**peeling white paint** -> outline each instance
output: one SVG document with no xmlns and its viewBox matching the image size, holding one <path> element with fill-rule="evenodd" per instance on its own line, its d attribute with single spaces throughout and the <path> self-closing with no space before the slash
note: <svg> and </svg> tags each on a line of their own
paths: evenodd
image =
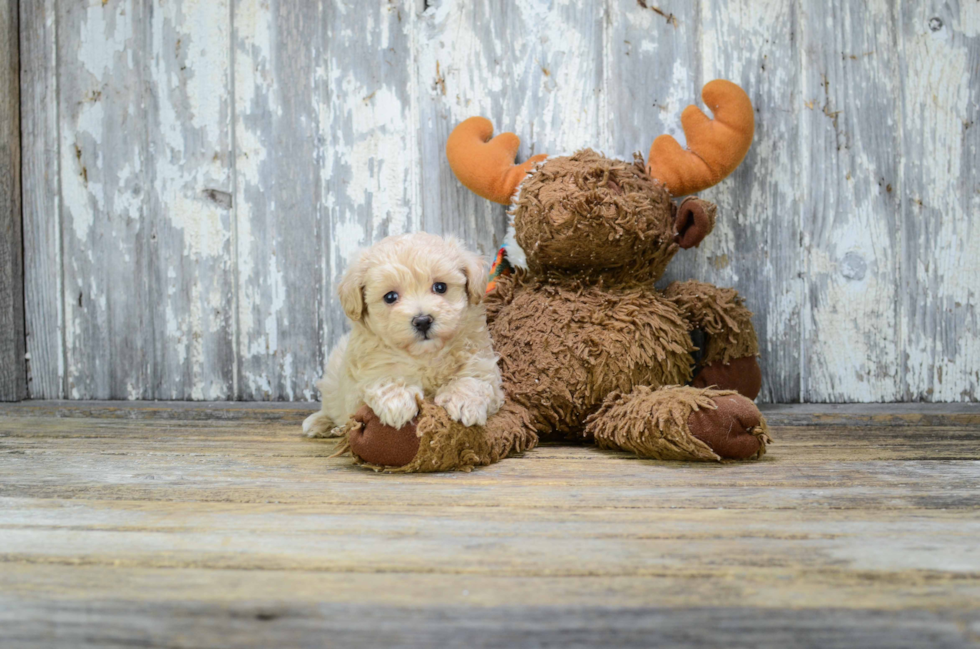
<svg viewBox="0 0 980 649">
<path fill-rule="evenodd" d="M 283 274 L 278 265 L 276 257 L 272 257 L 267 260 L 267 276 L 270 286 L 270 303 L 262 306 L 267 315 L 264 320 L 262 329 L 264 336 L 254 338 L 248 350 L 248 356 L 275 354 L 279 349 L 279 322 L 278 318 L 280 310 L 284 305 L 286 293 Z"/>
<path fill-rule="evenodd" d="M 104 113 L 101 103 L 86 103 L 81 106 L 75 131 L 63 132 L 62 149 L 64 158 L 61 167 L 61 182 L 65 208 L 70 212 L 72 229 L 78 241 L 87 241 L 97 214 L 104 211 L 103 185 L 95 180 L 100 161 L 100 153 L 86 146 L 84 150 L 80 141 L 91 142 L 98 142 L 102 140 Z"/>
<path fill-rule="evenodd" d="M 182 0 L 181 13 L 186 17 L 192 17 L 190 29 L 182 32 L 181 46 L 186 53 L 184 65 L 188 71 L 187 91 L 191 125 L 204 132 L 206 142 L 217 143 L 222 135 L 226 119 L 223 115 L 222 104 L 228 97 L 221 90 L 228 87 L 229 67 L 226 59 L 229 40 L 229 1 L 217 0 Z"/>
<path fill-rule="evenodd" d="M 673 136 L 680 146 L 686 147 L 687 143 L 685 134 L 681 124 L 681 115 L 687 106 L 693 104 L 702 108 L 710 116 L 710 111 L 706 110 L 700 98 L 700 90 L 695 83 L 689 62 L 678 60 L 673 63 L 670 91 L 666 98 L 662 101 L 661 110 L 663 116 L 664 134 Z M 637 144 L 638 148 L 646 156 L 653 141 Z"/>
<path fill-rule="evenodd" d="M 78 61 L 95 77 L 101 78 L 113 68 L 115 56 L 123 52 L 133 33 L 132 12 L 125 11 L 126 3 L 114 3 L 110 6 L 98 0 L 89 0 L 84 23 L 80 35 L 77 50 Z M 131 52 L 127 62 L 132 65 Z"/>
<path fill-rule="evenodd" d="M 189 198 L 181 193 L 172 193 L 167 196 L 170 200 L 165 209 L 171 225 L 183 231 L 185 253 L 191 258 L 209 257 L 220 258 L 227 254 L 231 234 L 227 221 L 227 212 L 211 205 L 203 198 Z"/>
<path fill-rule="evenodd" d="M 410 208 L 406 201 L 405 175 L 406 169 L 405 162 L 411 159 L 412 142 L 401 127 L 407 123 L 408 109 L 391 89 L 382 86 L 372 90 L 356 81 L 351 73 L 340 82 L 342 102 L 336 109 L 350 125 L 350 136 L 352 141 L 345 151 L 336 151 L 335 163 L 349 167 L 349 180 L 346 184 L 347 204 L 352 208 L 362 208 L 370 201 L 373 213 L 382 217 L 389 233 L 400 233 L 406 230 L 410 216 Z M 375 224 L 382 224 L 379 218 Z M 334 66 L 340 66 L 336 60 Z"/>
<path fill-rule="evenodd" d="M 262 132 L 245 119 L 259 106 L 266 106 L 270 112 L 277 112 L 277 96 L 270 68 L 273 54 L 273 32 L 271 11 L 268 5 L 257 0 L 245 0 L 238 3 L 235 10 L 236 40 L 232 45 L 236 50 L 236 65 L 233 71 L 235 88 L 235 168 L 237 189 L 234 200 L 236 206 L 237 254 L 239 290 L 237 315 L 240 342 L 236 353 L 242 357 L 275 353 L 275 348 L 266 348 L 265 332 L 259 329 L 255 317 L 257 311 L 269 313 L 270 305 L 260 304 L 261 294 L 257 289 L 259 266 L 275 268 L 275 260 L 257 260 L 253 258 L 252 249 L 253 241 L 251 196 L 263 190 L 262 166 L 268 158 L 267 144 L 262 138 Z M 271 392 L 271 384 L 266 379 L 259 387 L 252 377 L 245 377 L 252 390 L 267 393 Z M 262 324 L 269 323 L 266 317 Z"/>
</svg>

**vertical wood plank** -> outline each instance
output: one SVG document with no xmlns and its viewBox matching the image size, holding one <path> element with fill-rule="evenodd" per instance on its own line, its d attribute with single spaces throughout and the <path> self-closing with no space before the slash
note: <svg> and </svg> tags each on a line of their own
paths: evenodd
<svg viewBox="0 0 980 649">
<path fill-rule="evenodd" d="M 320 191 L 319 220 L 326 226 L 325 243 L 318 255 L 323 258 L 322 309 L 317 315 L 324 320 L 324 354 L 347 329 L 347 323 L 335 289 L 354 251 L 387 236 L 421 229 L 421 208 L 419 204 L 419 182 L 432 182 L 433 172 L 420 166 L 414 48 L 419 45 L 415 32 L 416 12 L 414 0 L 368 3 L 345 0 L 324 0 L 321 24 L 323 43 L 323 66 L 318 71 L 317 111 L 320 118 Z"/>
<path fill-rule="evenodd" d="M 25 286 L 25 321 L 28 356 L 28 392 L 32 399 L 59 399 L 64 397 L 64 363 L 61 258 L 61 223 L 59 186 L 57 57 L 56 28 L 56 0 L 40 0 L 20 3 L 22 167 Z"/>
<path fill-rule="evenodd" d="M 799 149 L 798 128 L 801 109 L 796 3 L 792 0 L 741 1 L 701 0 L 700 56 L 702 80 L 725 78 L 740 84 L 750 96 L 756 111 L 756 134 L 751 150 L 737 170 L 726 181 L 700 194 L 719 205 L 717 228 L 695 253 L 695 277 L 718 285 L 736 287 L 754 313 L 754 324 L 759 338 L 763 384 L 760 402 L 794 402 L 800 400 L 802 272 L 803 267 L 797 187 L 805 157 Z"/>
<path fill-rule="evenodd" d="M 804 324 L 804 400 L 823 402 L 901 400 L 902 323 L 899 316 L 899 262 L 903 229 L 898 188 L 901 170 L 901 90 L 897 54 L 897 19 L 893 4 L 884 0 L 835 0 L 818 6 L 804 2 L 800 5 L 804 108 L 801 119 L 804 160 L 802 183 L 804 249 L 807 255 Z"/>
<path fill-rule="evenodd" d="M 57 4 L 60 165 L 66 355 L 66 394 L 71 398 L 151 398 L 149 378 L 154 372 L 152 350 L 145 348 L 144 342 L 154 338 L 158 324 L 152 316 L 152 297 L 149 291 L 149 214 L 144 203 L 147 189 L 146 113 L 143 98 L 148 16 L 142 3 L 135 0 L 86 1 Z"/>
<path fill-rule="evenodd" d="M 977 304 L 980 291 L 980 167 L 980 4 L 971 1 L 941 2 L 930 0 L 907 0 L 902 3 L 900 45 L 903 163 L 902 214 L 906 235 L 901 258 L 901 320 L 905 333 L 905 352 L 900 366 L 906 379 L 901 399 L 934 401 L 976 401 L 980 395 L 980 321 Z"/>
<path fill-rule="evenodd" d="M 145 390 L 152 398 L 209 400 L 234 398 L 234 283 L 232 244 L 230 9 L 228 0 L 172 0 L 149 4 L 149 37 L 142 55 L 147 60 L 144 100 L 147 148 L 145 167 L 146 217 L 141 231 L 147 286 L 151 299 L 145 317 L 151 319 L 153 336 L 140 336 L 143 356 L 154 360 Z"/>
<path fill-rule="evenodd" d="M 19 34 L 17 0 L 0 0 L 0 401 L 15 401 L 26 397 L 26 373 L 24 323 L 21 196 L 20 175 Z"/>
<path fill-rule="evenodd" d="M 312 399 L 315 395 L 314 382 L 322 372 L 321 332 L 320 327 L 322 265 L 324 261 L 324 225 L 318 216 L 318 119 L 315 89 L 322 51 L 319 35 L 320 11 L 312 3 L 254 0 L 234 0 L 233 45 L 235 99 L 235 209 L 239 339 L 237 347 L 239 371 L 237 397 L 245 400 Z"/>
<path fill-rule="evenodd" d="M 502 241 L 507 222 L 505 209 L 473 195 L 456 181 L 445 159 L 445 141 L 458 122 L 478 114 L 491 119 L 497 132 L 513 131 L 522 139 L 519 161 L 535 153 L 564 154 L 585 147 L 603 149 L 602 132 L 603 29 L 604 7 L 599 3 L 530 1 L 515 3 L 484 0 L 476 2 L 430 2 L 420 17 L 418 75 L 423 209 L 425 230 L 461 236 L 468 244 L 489 257 Z"/>
<path fill-rule="evenodd" d="M 227 399 L 233 392 L 232 298 L 230 192 L 230 133 L 228 4 L 224 3 L 148 3 L 100 1 L 59 5 L 58 28 L 61 210 L 64 224 L 64 291 L 67 394 L 73 398 Z"/>
<path fill-rule="evenodd" d="M 645 159 L 655 137 L 665 133 L 673 135 L 684 143 L 679 116 L 687 105 L 699 99 L 701 84 L 698 43 L 700 32 L 700 0 L 663 2 L 628 0 L 608 0 L 609 6 L 607 57 L 604 91 L 606 102 L 604 133 L 610 154 L 623 159 L 632 159 L 633 153 L 640 152 Z M 672 267 L 691 265 L 682 254 L 672 262 Z"/>
</svg>

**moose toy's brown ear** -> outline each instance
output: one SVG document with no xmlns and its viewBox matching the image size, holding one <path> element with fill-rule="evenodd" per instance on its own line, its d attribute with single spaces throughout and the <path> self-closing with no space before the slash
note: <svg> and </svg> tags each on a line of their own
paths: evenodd
<svg viewBox="0 0 980 649">
<path fill-rule="evenodd" d="M 748 96 L 738 85 L 725 80 L 714 80 L 705 85 L 701 97 L 714 116 L 711 120 L 696 106 L 690 105 L 683 111 L 681 120 L 688 148 L 684 150 L 672 136 L 664 135 L 657 137 L 650 150 L 647 170 L 650 176 L 664 183 L 672 196 L 682 196 L 698 192 L 720 182 L 741 163 L 749 149 L 754 133 L 754 111 Z"/>
<path fill-rule="evenodd" d="M 678 207 L 674 223 L 675 239 L 679 246 L 684 249 L 699 246 L 700 242 L 713 230 L 717 207 L 714 203 L 693 197 L 687 197 Z"/>
<path fill-rule="evenodd" d="M 459 124 L 449 136 L 446 146 L 446 153 L 451 169 L 463 185 L 481 197 L 505 205 L 509 204 L 518 186 L 535 163 L 545 159 L 547 154 L 536 155 L 520 165 L 513 164 L 521 141 L 514 133 L 504 133 L 493 138 L 493 126 L 489 120 L 481 117 L 472 117 Z"/>
</svg>

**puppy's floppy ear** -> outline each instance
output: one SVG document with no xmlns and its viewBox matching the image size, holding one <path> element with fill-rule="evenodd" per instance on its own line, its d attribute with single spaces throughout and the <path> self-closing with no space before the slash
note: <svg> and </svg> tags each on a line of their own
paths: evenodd
<svg viewBox="0 0 980 649">
<path fill-rule="evenodd" d="M 356 322 L 362 319 L 365 307 L 363 294 L 366 269 L 366 264 L 363 253 L 358 253 L 351 261 L 339 285 L 338 290 L 341 305 L 347 315 L 352 321 Z"/>
<path fill-rule="evenodd" d="M 462 265 L 462 270 L 466 278 L 466 291 L 469 303 L 475 305 L 482 302 L 486 293 L 486 288 L 488 281 L 488 267 L 484 260 L 481 256 L 466 249 L 458 240 L 452 239 L 453 244 L 457 247 Z"/>
</svg>

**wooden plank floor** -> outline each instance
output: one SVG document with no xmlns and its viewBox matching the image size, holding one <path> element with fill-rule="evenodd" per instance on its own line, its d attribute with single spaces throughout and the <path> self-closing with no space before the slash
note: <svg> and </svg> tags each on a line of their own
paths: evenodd
<svg viewBox="0 0 980 649">
<path fill-rule="evenodd" d="M 718 465 L 652 462 L 587 447 L 544 446 L 525 456 L 467 474 L 377 475 L 330 457 L 334 442 L 300 438 L 298 428 L 308 405 L 26 403 L 0 407 L 0 643 L 1 647 L 382 646 L 551 647 L 606 646 L 845 647 L 980 647 L 980 409 L 968 406 L 783 406 L 768 409 L 776 442 L 762 462 Z"/>
</svg>

